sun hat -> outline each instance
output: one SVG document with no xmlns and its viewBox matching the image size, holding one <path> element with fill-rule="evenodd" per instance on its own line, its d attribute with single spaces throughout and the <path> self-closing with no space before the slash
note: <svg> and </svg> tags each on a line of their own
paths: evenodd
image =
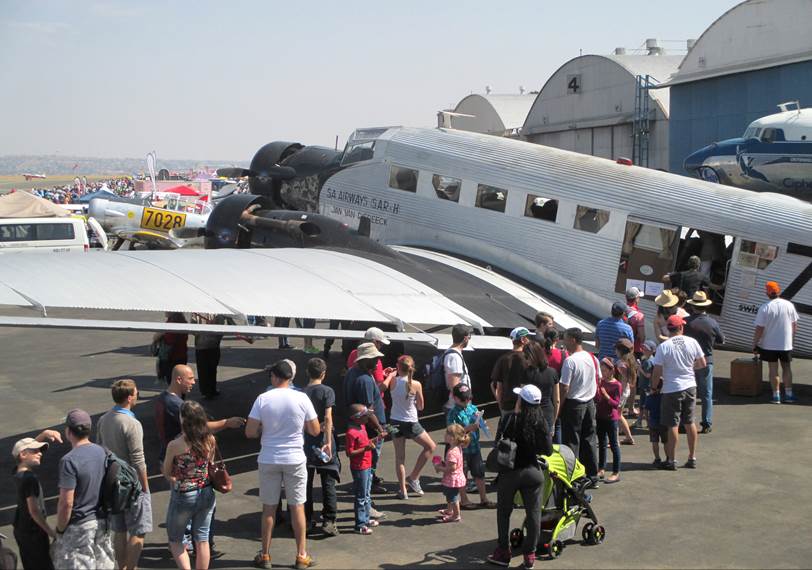
<svg viewBox="0 0 812 570">
<path fill-rule="evenodd" d="M 701 307 L 708 306 L 712 304 L 712 302 L 704 291 L 696 291 L 690 300 L 687 301 L 688 304 Z"/>
<path fill-rule="evenodd" d="M 655 304 L 667 308 L 673 307 L 679 303 L 679 298 L 669 289 L 664 289 L 655 299 Z"/>
<path fill-rule="evenodd" d="M 366 359 L 379 358 L 384 356 L 376 347 L 373 342 L 367 342 L 359 345 L 357 349 L 357 356 L 356 360 L 358 361 Z"/>
</svg>

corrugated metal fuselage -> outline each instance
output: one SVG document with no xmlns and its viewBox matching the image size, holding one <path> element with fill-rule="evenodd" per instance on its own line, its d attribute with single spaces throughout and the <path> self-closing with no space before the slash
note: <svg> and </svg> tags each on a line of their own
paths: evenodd
<svg viewBox="0 0 812 570">
<path fill-rule="evenodd" d="M 475 259 L 521 277 L 597 316 L 606 315 L 613 300 L 621 299 L 627 280 L 618 276 L 628 221 L 676 231 L 692 228 L 725 236 L 732 246 L 720 322 L 730 347 L 746 350 L 751 346 L 754 313 L 764 301 L 764 282 L 774 279 L 793 292 L 792 300 L 803 314 L 812 311 L 812 289 L 803 273 L 812 263 L 812 205 L 784 196 L 748 192 L 647 169 L 619 165 L 607 160 L 497 137 L 436 129 L 392 128 L 377 140 L 373 159 L 353 164 L 328 178 L 320 190 L 319 211 L 355 226 L 362 215 L 371 219 L 371 236 L 386 244 L 425 247 Z M 579 206 L 609 211 L 609 218 L 596 234 L 574 228 Z M 559 201 L 555 222 L 527 217 L 528 194 Z M 504 213 L 477 207 L 478 184 L 505 190 Z M 419 171 L 414 192 L 389 187 L 392 166 Z M 435 188 L 437 175 L 461 181 L 458 202 L 439 198 Z M 801 325 L 795 347 L 798 354 L 812 357 L 812 327 Z M 640 280 L 634 281 L 655 293 L 661 278 L 662 264 Z M 656 310 L 651 293 L 641 303 L 651 324 Z M 760 249 L 755 254 L 749 250 L 756 244 Z"/>
</svg>

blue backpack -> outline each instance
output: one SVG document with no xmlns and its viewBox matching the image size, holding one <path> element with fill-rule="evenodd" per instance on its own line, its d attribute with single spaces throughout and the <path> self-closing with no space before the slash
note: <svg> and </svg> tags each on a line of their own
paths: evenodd
<svg viewBox="0 0 812 570">
<path fill-rule="evenodd" d="M 448 401 L 449 393 L 446 382 L 446 377 L 444 365 L 444 360 L 449 353 L 456 352 L 453 348 L 449 348 L 433 357 L 430 363 L 426 365 L 427 390 L 431 401 L 434 401 L 441 405 Z M 461 356 L 463 364 L 463 374 L 468 374 L 467 366 L 463 357 Z"/>
</svg>

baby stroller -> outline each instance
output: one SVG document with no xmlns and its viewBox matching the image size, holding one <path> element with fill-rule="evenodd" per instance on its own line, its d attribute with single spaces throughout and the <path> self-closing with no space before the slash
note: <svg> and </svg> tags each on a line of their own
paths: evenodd
<svg viewBox="0 0 812 570">
<path fill-rule="evenodd" d="M 581 534 L 584 544 L 597 545 L 604 541 L 606 533 L 604 527 L 598 524 L 598 520 L 590 504 L 591 496 L 584 492 L 590 481 L 586 475 L 584 466 L 579 462 L 570 448 L 563 445 L 553 445 L 553 453 L 548 456 L 538 456 L 539 463 L 545 475 L 542 491 L 542 499 L 539 544 L 537 548 L 537 555 L 548 554 L 552 559 L 560 556 L 566 541 L 575 537 L 581 517 L 586 516 L 590 522 L 583 526 Z M 513 549 L 520 547 L 525 537 L 526 519 L 521 528 L 514 528 L 510 534 L 510 544 Z M 518 506 L 523 506 L 521 496 L 518 492 L 515 501 Z"/>
</svg>

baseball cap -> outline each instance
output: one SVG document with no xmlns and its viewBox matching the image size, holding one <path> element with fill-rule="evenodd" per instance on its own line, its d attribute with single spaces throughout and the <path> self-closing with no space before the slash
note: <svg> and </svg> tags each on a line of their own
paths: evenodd
<svg viewBox="0 0 812 570">
<path fill-rule="evenodd" d="M 769 294 L 773 294 L 777 295 L 780 294 L 781 289 L 778 283 L 774 281 L 768 281 L 765 285 L 766 292 Z"/>
<path fill-rule="evenodd" d="M 611 310 L 611 314 L 614 316 L 621 316 L 625 314 L 627 308 L 625 304 L 621 302 L 617 301 L 612 304 Z"/>
<path fill-rule="evenodd" d="M 366 330 L 364 335 L 364 339 L 372 341 L 378 341 L 386 345 L 390 344 L 389 340 L 381 329 L 376 327 L 371 327 Z"/>
<path fill-rule="evenodd" d="M 656 343 L 652 340 L 647 340 L 643 343 L 643 347 L 647 349 L 652 352 L 655 352 L 657 347 Z"/>
<path fill-rule="evenodd" d="M 528 329 L 524 327 L 518 327 L 513 329 L 510 333 L 510 337 L 512 341 L 516 341 L 523 337 L 531 335 Z"/>
<path fill-rule="evenodd" d="M 453 396 L 463 401 L 468 401 L 472 399 L 472 395 L 471 390 L 469 386 L 465 384 L 460 383 L 455 385 L 452 391 Z"/>
<path fill-rule="evenodd" d="M 677 329 L 685 324 L 684 320 L 681 316 L 677 315 L 671 315 L 667 320 L 667 329 Z"/>
<path fill-rule="evenodd" d="M 19 456 L 22 451 L 30 449 L 40 449 L 44 452 L 48 447 L 48 442 L 41 442 L 29 437 L 18 440 L 13 446 L 12 455 L 15 459 Z"/>
<path fill-rule="evenodd" d="M 534 385 L 528 384 L 521 387 L 517 387 L 513 389 L 514 394 L 516 394 L 525 401 L 531 404 L 541 404 L 542 395 L 540 389 Z"/>
<path fill-rule="evenodd" d="M 372 342 L 367 342 L 359 345 L 357 349 L 357 356 L 356 360 L 359 360 L 375 358 L 379 358 L 384 356 L 375 346 Z"/>
<path fill-rule="evenodd" d="M 635 287 L 631 287 L 625 291 L 625 296 L 627 300 L 631 300 L 641 298 L 642 294 L 639 288 Z"/>
<path fill-rule="evenodd" d="M 85 427 L 89 429 L 92 427 L 92 421 L 90 415 L 85 411 L 77 408 L 69 411 L 66 418 L 66 425 L 70 428 L 80 428 Z"/>
</svg>

